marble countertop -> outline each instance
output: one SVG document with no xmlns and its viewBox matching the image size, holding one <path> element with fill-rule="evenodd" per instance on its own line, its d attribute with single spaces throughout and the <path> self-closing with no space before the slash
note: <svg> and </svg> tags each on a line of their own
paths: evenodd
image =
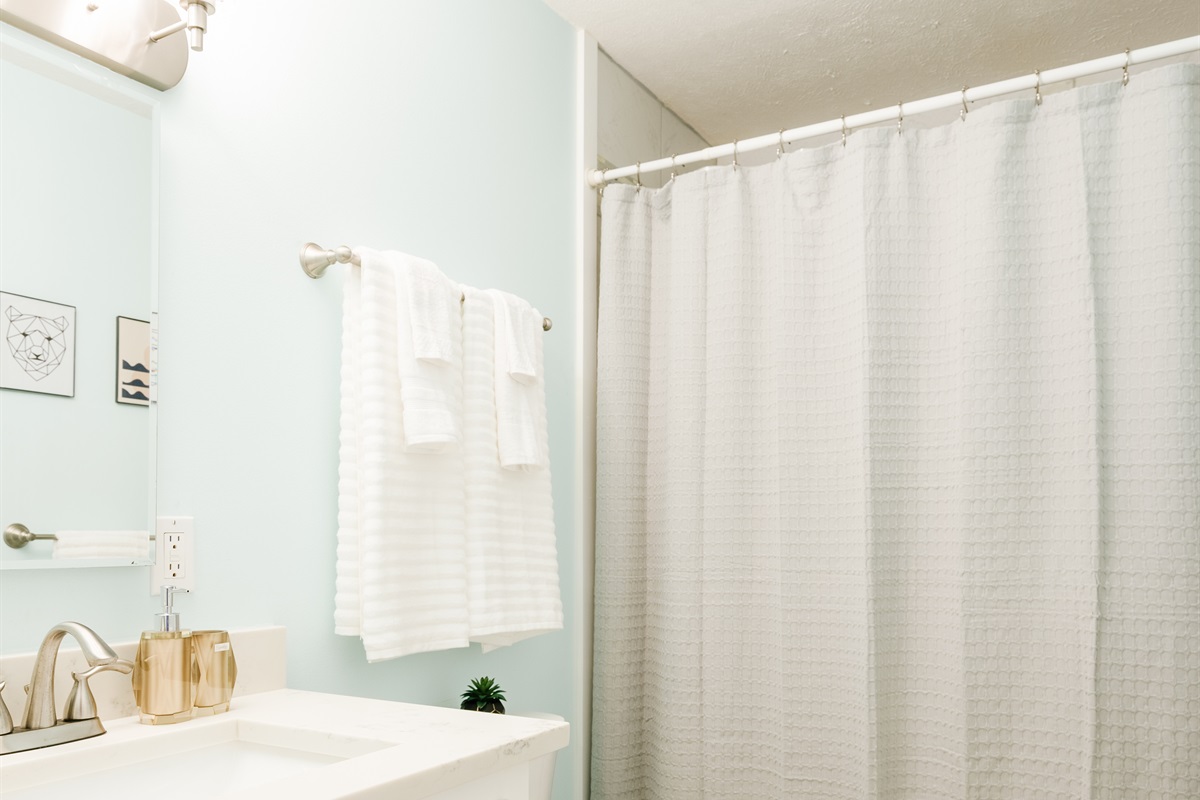
<svg viewBox="0 0 1200 800">
<path fill-rule="evenodd" d="M 141 725 L 135 716 L 104 721 L 106 735 L 45 749 L 8 755 L 0 763 L 0 782 L 12 790 L 42 782 L 49 771 L 59 779 L 96 770 L 98 758 L 111 759 L 113 754 L 164 755 L 184 739 L 195 742 L 227 735 L 234 723 L 249 731 L 256 726 L 272 732 L 270 743 L 287 747 L 289 735 L 310 743 L 315 740 L 328 744 L 331 753 L 342 749 L 349 758 L 240 791 L 216 795 L 227 800 L 272 797 L 306 798 L 377 797 L 421 798 L 509 769 L 567 746 L 570 726 L 563 722 L 508 715 L 492 715 L 445 708 L 286 689 L 281 689 L 237 698 L 228 713 L 170 726 Z"/>
</svg>

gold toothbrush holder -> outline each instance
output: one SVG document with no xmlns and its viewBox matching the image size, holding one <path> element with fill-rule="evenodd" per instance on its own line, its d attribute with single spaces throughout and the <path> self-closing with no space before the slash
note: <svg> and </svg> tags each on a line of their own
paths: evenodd
<svg viewBox="0 0 1200 800">
<path fill-rule="evenodd" d="M 206 716 L 228 711 L 237 675 L 237 665 L 228 632 L 223 630 L 200 630 L 191 632 L 196 664 L 194 684 L 194 716 Z"/>
</svg>

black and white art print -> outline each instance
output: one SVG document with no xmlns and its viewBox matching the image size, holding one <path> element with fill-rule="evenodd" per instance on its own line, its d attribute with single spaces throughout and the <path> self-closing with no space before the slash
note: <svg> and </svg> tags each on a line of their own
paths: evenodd
<svg viewBox="0 0 1200 800">
<path fill-rule="evenodd" d="M 0 388 L 70 397 L 74 396 L 76 341 L 75 332 L 76 308 L 72 306 L 0 291 L 0 327 L 3 331 L 4 343 L 0 350 Z"/>
<path fill-rule="evenodd" d="M 151 373 L 150 368 L 150 325 L 148 321 L 119 316 L 117 318 L 116 401 L 122 404 L 149 406 Z"/>
</svg>

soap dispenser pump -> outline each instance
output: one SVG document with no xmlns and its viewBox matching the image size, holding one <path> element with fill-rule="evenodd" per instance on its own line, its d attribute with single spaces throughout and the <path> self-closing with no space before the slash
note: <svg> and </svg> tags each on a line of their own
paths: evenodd
<svg viewBox="0 0 1200 800">
<path fill-rule="evenodd" d="M 174 594 L 189 591 L 164 584 L 161 589 L 162 611 L 155 615 L 155 629 L 144 631 L 141 636 L 135 660 L 132 682 L 135 702 L 139 710 L 141 722 L 147 724 L 171 724 L 192 719 L 195 663 L 190 630 L 181 630 L 179 614 L 173 610 Z"/>
</svg>

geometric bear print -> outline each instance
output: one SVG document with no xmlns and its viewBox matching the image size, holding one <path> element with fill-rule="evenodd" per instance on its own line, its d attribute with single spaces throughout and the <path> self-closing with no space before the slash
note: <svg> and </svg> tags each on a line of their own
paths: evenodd
<svg viewBox="0 0 1200 800">
<path fill-rule="evenodd" d="M 10 351 L 21 368 L 34 380 L 40 380 L 49 375 L 62 364 L 67 349 L 65 331 L 68 326 L 66 317 L 48 318 L 22 313 L 14 306 L 10 306 L 4 311 L 9 321 L 6 332 L 6 338 Z"/>
</svg>

